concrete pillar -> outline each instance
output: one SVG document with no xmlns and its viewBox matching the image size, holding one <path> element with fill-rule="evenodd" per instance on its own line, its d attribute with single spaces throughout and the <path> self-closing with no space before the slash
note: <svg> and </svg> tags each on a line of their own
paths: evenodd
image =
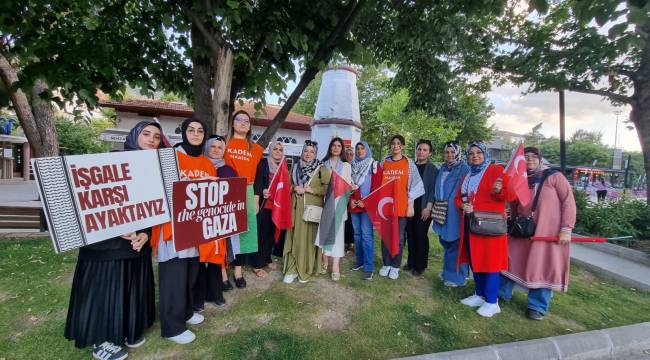
<svg viewBox="0 0 650 360">
<path fill-rule="evenodd" d="M 357 76 L 357 70 L 350 66 L 334 66 L 324 72 L 315 111 L 311 139 L 318 142 L 319 146 L 318 158 L 322 159 L 327 152 L 327 147 L 331 139 L 338 136 L 343 139 L 346 146 L 354 146 L 360 139 L 361 131 L 364 127 L 361 123 L 357 88 L 356 84 Z"/>
<path fill-rule="evenodd" d="M 22 144 L 23 165 L 22 163 L 22 174 L 23 178 L 25 181 L 30 180 L 30 170 L 31 154 L 31 150 L 30 146 L 28 142 L 26 142 Z"/>
</svg>

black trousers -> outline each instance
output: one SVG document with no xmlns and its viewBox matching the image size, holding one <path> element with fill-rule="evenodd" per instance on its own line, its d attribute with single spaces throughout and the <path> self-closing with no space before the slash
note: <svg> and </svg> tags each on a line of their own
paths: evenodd
<svg viewBox="0 0 650 360">
<path fill-rule="evenodd" d="M 422 221 L 421 218 L 421 210 L 419 211 L 415 211 L 415 216 L 407 220 L 406 233 L 408 248 L 408 255 L 407 266 L 411 269 L 422 272 L 428 267 L 429 243 L 428 233 L 432 220 Z"/>
<path fill-rule="evenodd" d="M 217 301 L 224 302 L 223 291 L 223 283 L 220 265 L 211 263 L 199 263 L 198 273 L 196 282 L 193 288 L 192 296 L 193 304 L 193 309 L 197 311 L 204 308 L 204 303 Z"/>
<path fill-rule="evenodd" d="M 172 337 L 178 335 L 187 330 L 186 321 L 190 319 L 193 315 L 193 309 L 192 290 L 195 284 L 197 278 L 199 267 L 198 257 L 181 259 L 175 258 L 158 264 L 159 274 L 159 302 L 161 329 L 161 337 Z"/>
<path fill-rule="evenodd" d="M 275 242 L 275 235 L 276 227 L 272 220 L 271 216 L 272 212 L 271 209 L 262 208 L 257 215 L 258 239 L 258 249 L 257 253 L 251 254 L 252 260 L 252 266 L 257 269 L 263 268 L 269 263 L 271 262 L 271 255 Z"/>
<path fill-rule="evenodd" d="M 344 244 L 347 246 L 354 244 L 354 228 L 352 224 L 352 217 L 350 212 L 348 211 L 347 215 L 347 219 L 344 223 Z"/>
</svg>

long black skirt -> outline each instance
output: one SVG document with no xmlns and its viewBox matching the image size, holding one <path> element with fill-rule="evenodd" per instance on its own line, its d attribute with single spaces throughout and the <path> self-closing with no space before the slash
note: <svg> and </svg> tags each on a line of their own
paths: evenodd
<svg viewBox="0 0 650 360">
<path fill-rule="evenodd" d="M 78 260 L 73 280 L 65 330 L 65 337 L 70 340 L 74 340 L 77 349 L 108 341 L 120 346 L 126 341 L 133 343 L 142 337 L 144 331 L 155 322 L 155 304 L 154 281 L 151 256 L 133 258 L 101 261 Z"/>
</svg>

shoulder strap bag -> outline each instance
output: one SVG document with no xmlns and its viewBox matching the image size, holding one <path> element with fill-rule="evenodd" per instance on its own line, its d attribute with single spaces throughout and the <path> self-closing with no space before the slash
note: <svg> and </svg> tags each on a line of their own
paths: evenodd
<svg viewBox="0 0 650 360">
<path fill-rule="evenodd" d="M 303 200 L 304 210 L 302 218 L 305 222 L 320 223 L 323 207 L 315 205 L 306 205 L 306 194 L 303 194 Z M 314 172 L 314 174 L 309 180 L 306 184 L 308 186 L 316 175 L 317 172 L 320 179 L 320 172 L 321 168 L 319 166 Z"/>
<path fill-rule="evenodd" d="M 542 191 L 542 187 L 547 177 L 556 172 L 552 169 L 548 169 L 543 172 L 542 179 L 535 195 L 531 209 L 531 216 L 519 216 L 509 221 L 509 234 L 514 237 L 527 238 L 534 236 L 536 229 L 536 224 L 534 219 L 534 215 L 538 202 L 539 197 Z"/>
</svg>

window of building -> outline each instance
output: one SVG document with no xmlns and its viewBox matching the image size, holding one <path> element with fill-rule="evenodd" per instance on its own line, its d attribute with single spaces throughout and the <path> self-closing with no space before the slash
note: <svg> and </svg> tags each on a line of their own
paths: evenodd
<svg viewBox="0 0 650 360">
<path fill-rule="evenodd" d="M 297 140 L 295 138 L 288 136 L 281 136 L 277 138 L 276 141 L 281 142 L 287 144 L 297 144 Z"/>
</svg>

